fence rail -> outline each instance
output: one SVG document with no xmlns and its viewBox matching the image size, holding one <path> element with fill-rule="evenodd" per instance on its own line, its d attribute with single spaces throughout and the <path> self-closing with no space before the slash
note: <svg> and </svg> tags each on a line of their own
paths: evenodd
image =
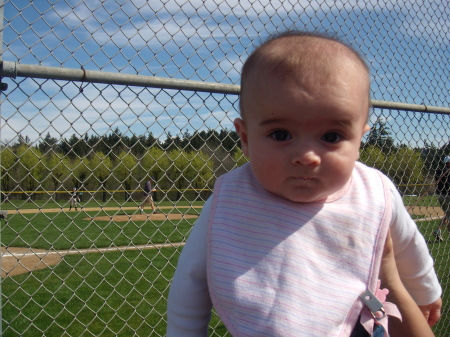
<svg viewBox="0 0 450 337">
<path fill-rule="evenodd" d="M 228 84 L 212 83 L 197 81 L 137 75 L 115 73 L 111 73 L 100 71 L 93 71 L 42 66 L 24 65 L 4 60 L 1 64 L 1 69 L 0 76 L 13 78 L 22 77 L 71 81 L 86 83 L 96 83 L 147 87 L 165 89 L 185 90 L 199 92 L 230 94 L 239 94 L 240 86 Z M 397 102 L 393 102 L 378 100 L 371 100 L 372 107 L 377 108 L 435 113 L 446 114 L 450 114 L 450 108 Z"/>
</svg>

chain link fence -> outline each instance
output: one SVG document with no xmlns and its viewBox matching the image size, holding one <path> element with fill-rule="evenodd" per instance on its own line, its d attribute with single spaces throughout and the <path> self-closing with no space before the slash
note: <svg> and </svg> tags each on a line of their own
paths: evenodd
<svg viewBox="0 0 450 337">
<path fill-rule="evenodd" d="M 392 178 L 404 196 L 405 202 L 429 244 L 444 291 L 443 317 L 434 329 L 437 336 L 448 336 L 450 332 L 448 314 L 449 234 L 443 227 L 444 242 L 438 241 L 433 234 L 443 216 L 434 187 L 436 172 L 443 167 L 442 158 L 450 153 L 449 107 L 450 9 L 446 1 L 355 1 L 333 2 L 311 1 L 119 1 L 0 1 L 2 19 L 1 114 L 1 246 L 2 336 L 161 336 L 165 335 L 167 294 L 180 251 L 217 177 L 244 162 L 232 121 L 238 114 L 239 73 L 242 63 L 253 49 L 270 34 L 293 28 L 333 32 L 359 50 L 367 59 L 372 71 L 373 110 L 370 117 L 371 131 L 364 137 L 360 160 L 380 169 Z M 144 204 L 143 184 L 153 178 L 155 210 Z M 213 316 L 210 326 L 211 336 L 229 336 L 219 318 Z M 76 188 L 76 203 L 71 204 Z"/>
</svg>

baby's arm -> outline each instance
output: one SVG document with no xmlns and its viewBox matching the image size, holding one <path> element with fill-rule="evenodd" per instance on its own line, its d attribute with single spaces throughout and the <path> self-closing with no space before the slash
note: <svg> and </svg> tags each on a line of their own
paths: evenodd
<svg viewBox="0 0 450 337">
<path fill-rule="evenodd" d="M 212 305 L 208 290 L 206 270 L 206 236 L 207 222 L 209 218 L 209 212 L 210 202 L 207 201 L 199 218 L 195 224 L 179 259 L 178 264 L 170 289 L 168 301 L 168 314 L 167 337 L 198 337 L 207 336 L 209 323 L 211 314 Z"/>
<path fill-rule="evenodd" d="M 429 337 L 433 337 L 434 335 L 426 320 L 418 307 L 404 286 L 400 279 L 397 268 L 394 256 L 394 249 L 390 233 L 388 235 L 385 246 L 380 270 L 381 288 L 386 288 L 390 291 L 387 297 L 388 301 L 396 304 L 402 315 L 402 321 L 394 317 L 389 317 L 388 327 L 390 336 Z"/>
<path fill-rule="evenodd" d="M 433 265 L 433 261 L 429 253 L 427 245 L 424 238 L 418 230 L 416 225 L 408 213 L 399 194 L 394 186 L 391 186 L 393 201 L 393 217 L 391 225 L 391 234 L 394 245 L 396 263 L 400 277 L 404 285 L 415 301 L 432 327 L 440 318 L 440 310 L 442 306 L 442 301 L 440 297 L 442 292 Z"/>
</svg>

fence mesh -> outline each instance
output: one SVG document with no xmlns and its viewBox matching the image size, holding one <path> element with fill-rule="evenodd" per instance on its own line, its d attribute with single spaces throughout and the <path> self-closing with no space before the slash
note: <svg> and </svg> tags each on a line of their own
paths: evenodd
<svg viewBox="0 0 450 337">
<path fill-rule="evenodd" d="M 167 293 L 180 251 L 218 176 L 245 162 L 233 125 L 233 119 L 239 115 L 237 94 L 191 89 L 177 89 L 170 85 L 172 79 L 184 80 L 188 86 L 192 83 L 238 84 L 242 63 L 255 47 L 271 34 L 290 29 L 334 32 L 365 55 L 372 72 L 372 98 L 376 100 L 440 107 L 449 107 L 450 9 L 446 1 L 352 1 L 334 2 L 312 1 L 119 1 L 21 1 L 0 1 L 4 14 L 2 33 L 1 160 L 1 244 L 2 332 L 4 336 L 161 336 L 165 334 Z M 364 137 L 360 160 L 385 172 L 397 185 L 419 228 L 428 241 L 444 291 L 443 317 L 434 329 L 437 336 L 449 336 L 450 324 L 447 315 L 449 233 L 443 228 L 444 241 L 437 240 L 433 233 L 444 216 L 433 186 L 436 173 L 443 165 L 442 158 L 450 153 L 448 114 L 397 110 L 393 108 L 374 108 L 370 117 L 371 131 Z M 167 79 L 160 87 L 138 86 L 121 81 L 97 82 L 88 80 L 87 71 L 97 71 L 114 76 L 135 75 Z M 148 204 L 139 209 L 144 199 L 143 184 L 153 178 L 155 213 Z M 214 315 L 209 326 L 212 337 L 229 335 L 218 318 Z M 74 80 L 54 77 L 62 71 L 76 70 L 83 74 Z M 53 69 L 48 76 L 33 75 L 43 66 Z M 7 61 L 15 67 L 13 74 L 5 67 Z M 72 205 L 74 187 L 78 198 Z M 16 71 L 26 65 L 29 72 Z"/>
</svg>

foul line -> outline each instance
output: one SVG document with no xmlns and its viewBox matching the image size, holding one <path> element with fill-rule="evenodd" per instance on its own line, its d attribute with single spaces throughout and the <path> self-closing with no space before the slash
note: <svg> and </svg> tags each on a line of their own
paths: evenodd
<svg viewBox="0 0 450 337">
<path fill-rule="evenodd" d="M 0 255 L 6 258 L 10 257 L 19 258 L 27 256 L 44 256 L 56 254 L 60 256 L 69 255 L 79 254 L 96 253 L 100 253 L 120 251 L 125 251 L 132 250 L 130 251 L 139 250 L 153 249 L 164 248 L 171 248 L 183 246 L 186 244 L 182 242 L 180 243 L 175 243 L 144 245 L 131 246 L 117 247 L 99 248 L 95 248 L 72 250 L 60 250 L 54 251 L 34 252 L 32 248 L 29 249 L 33 252 L 28 253 L 17 253 L 5 252 Z"/>
</svg>

